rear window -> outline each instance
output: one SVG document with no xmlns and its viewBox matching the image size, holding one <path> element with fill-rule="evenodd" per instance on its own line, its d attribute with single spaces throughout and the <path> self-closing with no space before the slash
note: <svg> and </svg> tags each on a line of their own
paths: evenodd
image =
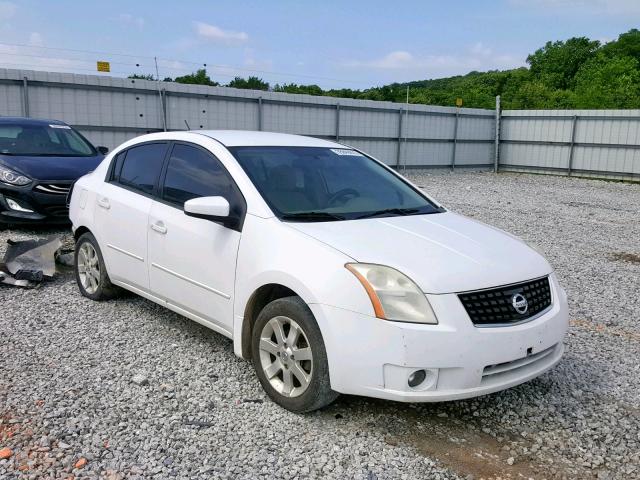
<svg viewBox="0 0 640 480">
<path fill-rule="evenodd" d="M 127 150 L 121 168 L 118 181 L 123 185 L 147 194 L 152 194 L 161 171 L 167 147 L 167 143 L 154 143 L 133 147 Z M 116 166 L 118 166 L 118 160 L 121 160 L 121 153 L 116 159 Z"/>
</svg>

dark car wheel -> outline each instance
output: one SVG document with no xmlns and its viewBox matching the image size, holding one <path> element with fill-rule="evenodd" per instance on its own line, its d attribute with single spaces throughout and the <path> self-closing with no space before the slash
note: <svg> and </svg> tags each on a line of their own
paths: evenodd
<svg viewBox="0 0 640 480">
<path fill-rule="evenodd" d="M 291 296 L 275 300 L 267 305 L 259 314 L 252 333 L 252 353 L 254 368 L 263 387 L 271 399 L 281 406 L 295 413 L 307 412 L 322 408 L 335 400 L 339 395 L 330 388 L 327 357 L 322 335 L 313 315 L 306 304 L 298 297 Z"/>
<path fill-rule="evenodd" d="M 119 293 L 120 289 L 111 283 L 106 269 L 101 251 L 95 238 L 91 233 L 87 232 L 80 236 L 76 243 L 74 260 L 75 270 L 75 275 L 78 286 L 82 295 L 96 301 L 107 300 L 116 297 Z"/>
</svg>

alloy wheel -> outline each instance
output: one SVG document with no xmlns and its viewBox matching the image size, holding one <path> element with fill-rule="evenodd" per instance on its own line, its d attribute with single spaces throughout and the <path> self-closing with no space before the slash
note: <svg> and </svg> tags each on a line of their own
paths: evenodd
<svg viewBox="0 0 640 480">
<path fill-rule="evenodd" d="M 81 284 L 87 293 L 94 294 L 97 290 L 100 284 L 100 270 L 99 259 L 96 250 L 88 241 L 82 244 L 78 253 L 78 261 L 77 268 Z"/>
<path fill-rule="evenodd" d="M 261 366 L 272 387 L 283 396 L 292 398 L 300 396 L 308 389 L 313 373 L 313 362 L 312 351 L 306 335 L 298 323 L 288 317 L 282 316 L 276 316 L 268 321 L 264 326 L 260 335 L 259 352 Z"/>
</svg>

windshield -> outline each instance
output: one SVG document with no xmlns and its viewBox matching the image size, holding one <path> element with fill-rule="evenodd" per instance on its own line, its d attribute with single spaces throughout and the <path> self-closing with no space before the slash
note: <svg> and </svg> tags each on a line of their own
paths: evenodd
<svg viewBox="0 0 640 480">
<path fill-rule="evenodd" d="M 230 150 L 276 215 L 284 220 L 307 221 L 331 221 L 382 216 L 410 215 L 436 213 L 442 211 L 416 190 L 374 160 L 348 148 L 303 147 L 276 146 L 272 147 L 231 147 Z"/>
<path fill-rule="evenodd" d="M 73 156 L 84 157 L 97 155 L 95 149 L 77 132 L 67 125 L 53 124 L 49 125 L 29 124 L 17 124 L 9 125 L 4 123 L 0 127 L 0 154 L 20 156 Z"/>
</svg>

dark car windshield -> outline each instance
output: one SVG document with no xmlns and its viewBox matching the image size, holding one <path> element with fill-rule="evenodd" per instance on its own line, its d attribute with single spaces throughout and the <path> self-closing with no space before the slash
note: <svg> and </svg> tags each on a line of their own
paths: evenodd
<svg viewBox="0 0 640 480">
<path fill-rule="evenodd" d="M 284 220 L 297 221 L 328 221 L 389 216 L 437 213 L 440 209 L 408 184 L 372 159 L 352 149 L 344 148 L 273 146 L 252 146 L 248 147 L 231 147 L 230 150 L 276 215 Z"/>
<path fill-rule="evenodd" d="M 21 124 L 0 124 L 0 154 L 19 156 L 71 156 L 86 157 L 96 155 L 96 149 L 77 132 L 67 125 L 57 124 Z"/>
</svg>

